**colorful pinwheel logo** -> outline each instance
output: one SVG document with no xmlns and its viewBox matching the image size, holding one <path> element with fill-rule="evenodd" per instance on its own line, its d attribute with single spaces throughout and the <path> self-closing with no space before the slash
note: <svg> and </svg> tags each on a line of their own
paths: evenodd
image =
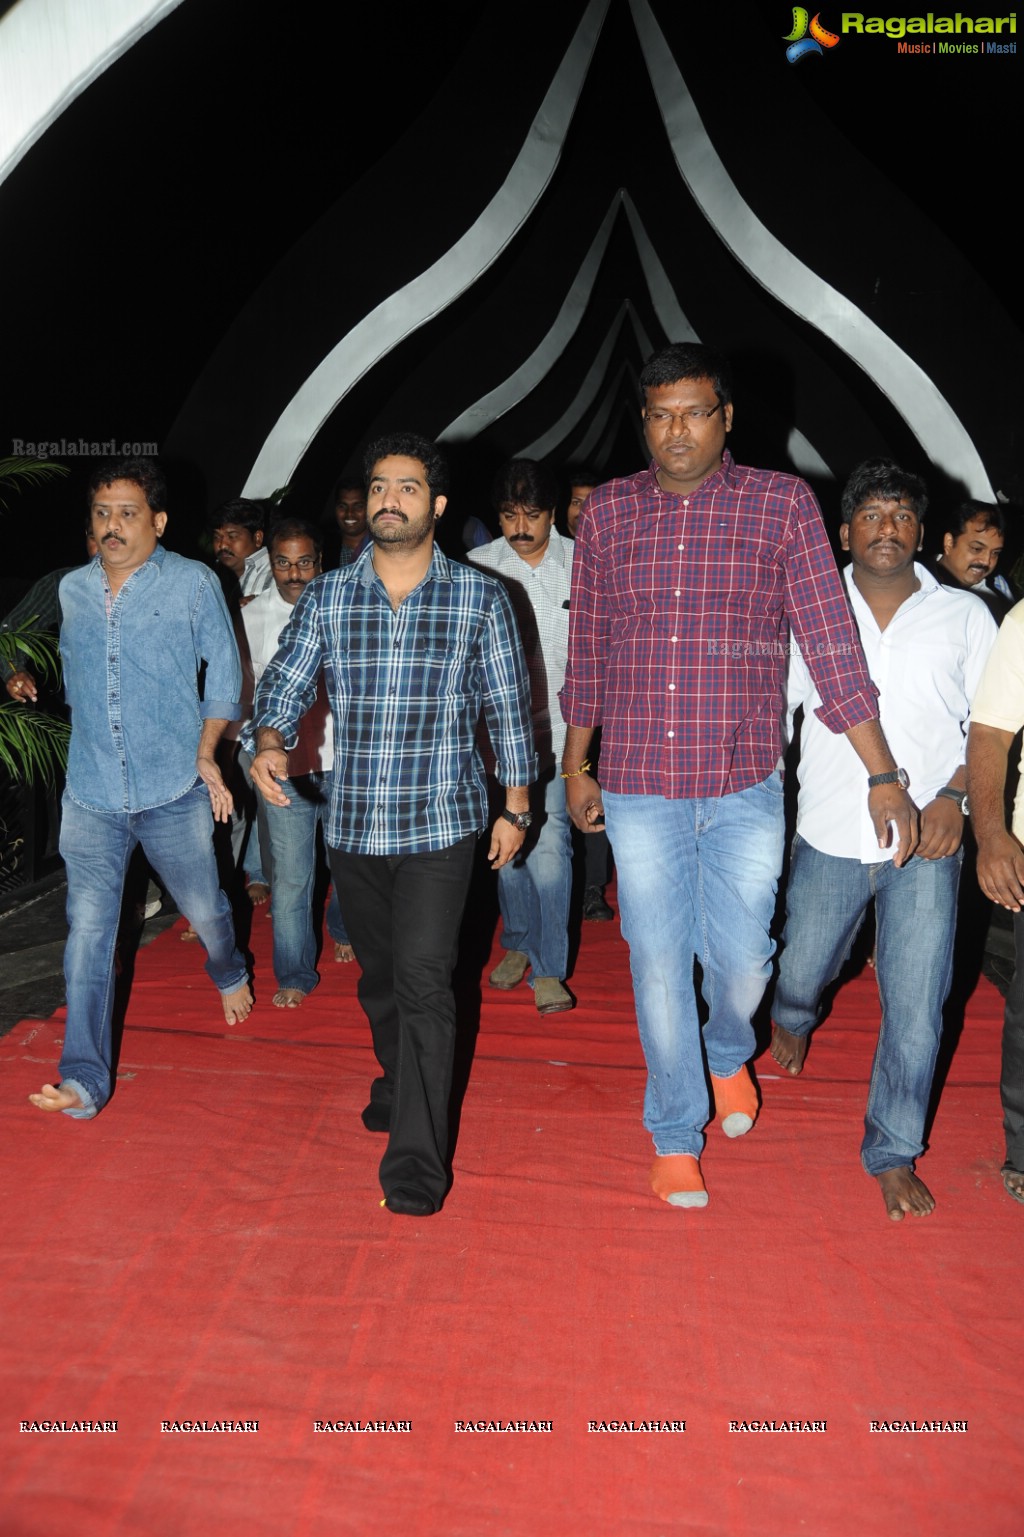
<svg viewBox="0 0 1024 1537">
<path fill-rule="evenodd" d="M 824 49 L 834 48 L 841 40 L 838 35 L 829 31 L 820 24 L 820 16 L 816 13 L 812 20 L 806 8 L 796 5 L 793 9 L 794 24 L 792 31 L 784 39 L 789 45 L 786 50 L 786 57 L 793 65 L 806 56 L 814 54 L 820 55 Z"/>
</svg>

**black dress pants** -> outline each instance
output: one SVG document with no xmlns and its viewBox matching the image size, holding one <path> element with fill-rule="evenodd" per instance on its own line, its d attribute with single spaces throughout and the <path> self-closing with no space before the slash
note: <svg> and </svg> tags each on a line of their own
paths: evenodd
<svg viewBox="0 0 1024 1537">
<path fill-rule="evenodd" d="M 438 1210 L 448 1189 L 449 1111 L 456 1024 L 452 976 L 457 955 L 459 931 L 472 871 L 477 834 L 442 850 L 391 856 L 351 854 L 331 847 L 329 857 L 341 913 L 361 971 L 357 995 L 370 1023 L 375 1054 L 383 1073 L 371 1088 L 371 1107 L 384 1124 L 390 1114 L 388 1146 L 380 1165 L 380 1180 L 385 1196 L 399 1189 L 427 1196 Z"/>
</svg>

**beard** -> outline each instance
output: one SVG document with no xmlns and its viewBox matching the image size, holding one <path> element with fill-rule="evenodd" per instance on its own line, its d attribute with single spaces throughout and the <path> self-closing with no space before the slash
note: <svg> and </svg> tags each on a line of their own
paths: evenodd
<svg viewBox="0 0 1024 1537">
<path fill-rule="evenodd" d="M 431 537 L 434 525 L 433 513 L 425 514 L 421 521 L 413 521 L 396 509 L 382 509 L 370 522 L 368 528 L 371 539 L 375 545 L 384 549 L 416 549 Z M 378 521 L 384 511 L 403 520 L 381 525 Z"/>
</svg>

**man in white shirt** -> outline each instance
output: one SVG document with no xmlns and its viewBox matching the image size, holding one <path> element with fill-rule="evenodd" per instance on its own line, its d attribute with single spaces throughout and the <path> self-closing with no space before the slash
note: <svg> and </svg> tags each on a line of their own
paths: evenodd
<svg viewBox="0 0 1024 1537">
<path fill-rule="evenodd" d="M 968 748 L 968 778 L 978 850 L 977 869 L 979 883 L 987 897 L 1013 913 L 1015 944 L 1015 970 L 1007 993 L 1002 1044 L 1001 1096 L 1006 1140 L 1006 1158 L 1001 1174 L 1005 1190 L 1014 1199 L 1024 1205 L 1024 763 L 1018 784 L 1010 831 L 1006 829 L 1004 800 L 1010 749 L 1024 722 L 1024 603 L 1018 603 L 1004 620 L 973 703 Z"/>
<path fill-rule="evenodd" d="M 923 481 L 887 460 L 873 460 L 855 469 L 843 492 L 841 543 L 852 559 L 844 576 L 872 680 L 879 691 L 881 724 L 905 782 L 921 808 L 921 835 L 915 855 L 901 867 L 894 862 L 895 847 L 882 851 L 864 806 L 862 765 L 844 737 L 829 732 L 814 713 L 820 702 L 801 656 L 793 655 L 790 670 L 790 710 L 803 705 L 797 822 L 787 894 L 787 919 L 774 1006 L 772 1055 L 792 1075 L 801 1072 L 809 1034 L 818 1022 L 820 997 L 842 968 L 871 899 L 875 899 L 877 976 L 882 1005 L 882 1021 L 869 1092 L 861 1159 L 867 1172 L 878 1180 L 890 1219 L 930 1214 L 936 1202 L 916 1173 L 942 1024 L 942 1008 L 950 987 L 965 805 L 965 738 L 970 703 L 997 630 L 989 613 L 970 594 L 941 586 L 915 558 L 921 547 L 927 498 Z"/>
<path fill-rule="evenodd" d="M 278 988 L 271 1001 L 280 1008 L 296 1008 L 318 983 L 312 904 L 316 865 L 317 831 L 329 798 L 333 757 L 333 727 L 322 674 L 314 705 L 300 722 L 297 746 L 288 755 L 288 791 L 291 804 L 281 807 L 266 801 L 263 810 L 268 834 L 273 886 L 273 965 Z M 242 609 L 255 687 L 278 648 L 278 641 L 305 586 L 321 573 L 321 540 L 314 526 L 298 519 L 284 519 L 274 526 L 268 550 L 274 585 Z M 343 929 L 338 930 L 347 945 Z"/>
<path fill-rule="evenodd" d="M 490 985 L 505 991 L 517 986 L 530 970 L 536 1008 L 543 1014 L 573 1009 L 575 1000 L 563 984 L 568 962 L 568 916 L 571 885 L 571 830 L 558 766 L 566 735 L 557 694 L 564 680 L 567 652 L 573 543 L 560 535 L 554 525 L 559 486 L 553 473 L 537 461 L 515 458 L 500 469 L 491 494 L 503 535 L 490 544 L 469 551 L 469 561 L 499 576 L 511 596 L 530 673 L 531 711 L 540 777 L 531 790 L 532 823 L 520 855 L 498 871 L 498 891 L 503 923 L 501 942 L 506 956 L 490 974 Z"/>
</svg>

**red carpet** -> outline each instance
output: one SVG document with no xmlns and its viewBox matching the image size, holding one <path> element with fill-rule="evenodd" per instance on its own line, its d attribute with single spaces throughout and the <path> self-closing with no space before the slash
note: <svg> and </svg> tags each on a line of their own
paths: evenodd
<svg viewBox="0 0 1024 1537">
<path fill-rule="evenodd" d="M 764 1112 L 752 1136 L 730 1143 L 713 1127 L 703 1166 L 712 1201 L 706 1212 L 675 1212 L 647 1194 L 650 1145 L 640 1123 L 643 1077 L 619 927 L 587 925 L 574 980 L 579 1009 L 541 1021 L 526 990 L 486 996 L 446 1210 L 424 1222 L 381 1211 L 374 1138 L 359 1123 L 373 1063 L 355 998 L 356 968 L 324 963 L 324 984 L 299 1012 L 269 1006 L 267 923 L 253 925 L 261 999 L 247 1024 L 227 1033 L 196 953 L 171 932 L 140 954 L 114 1101 L 96 1122 L 82 1125 L 33 1111 L 24 1096 L 54 1074 L 63 1018 L 22 1025 L 1 1044 L 7 1080 L 2 1351 L 2 1537 L 250 1537 L 310 1537 L 395 1531 L 415 1534 L 764 1536 L 1021 1537 L 1020 1276 L 1024 1212 L 1003 1194 L 997 1077 L 1000 998 L 984 981 L 973 998 L 921 1171 L 940 1204 L 932 1218 L 891 1225 L 857 1155 L 878 1004 L 870 973 L 844 988 L 799 1081 L 781 1080 L 761 1058 Z M 117 1421 L 117 1433 L 22 1432 L 21 1421 Z M 162 1421 L 258 1422 L 258 1432 L 163 1433 Z M 411 1431 L 315 1433 L 314 1421 L 411 1422 Z M 730 1432 L 730 1421 L 827 1421 L 826 1431 Z M 963 1432 L 871 1432 L 871 1421 L 968 1422 Z M 455 1422 L 551 1422 L 551 1432 L 456 1432 Z M 685 1431 L 589 1432 L 588 1422 L 685 1422 Z"/>
</svg>

